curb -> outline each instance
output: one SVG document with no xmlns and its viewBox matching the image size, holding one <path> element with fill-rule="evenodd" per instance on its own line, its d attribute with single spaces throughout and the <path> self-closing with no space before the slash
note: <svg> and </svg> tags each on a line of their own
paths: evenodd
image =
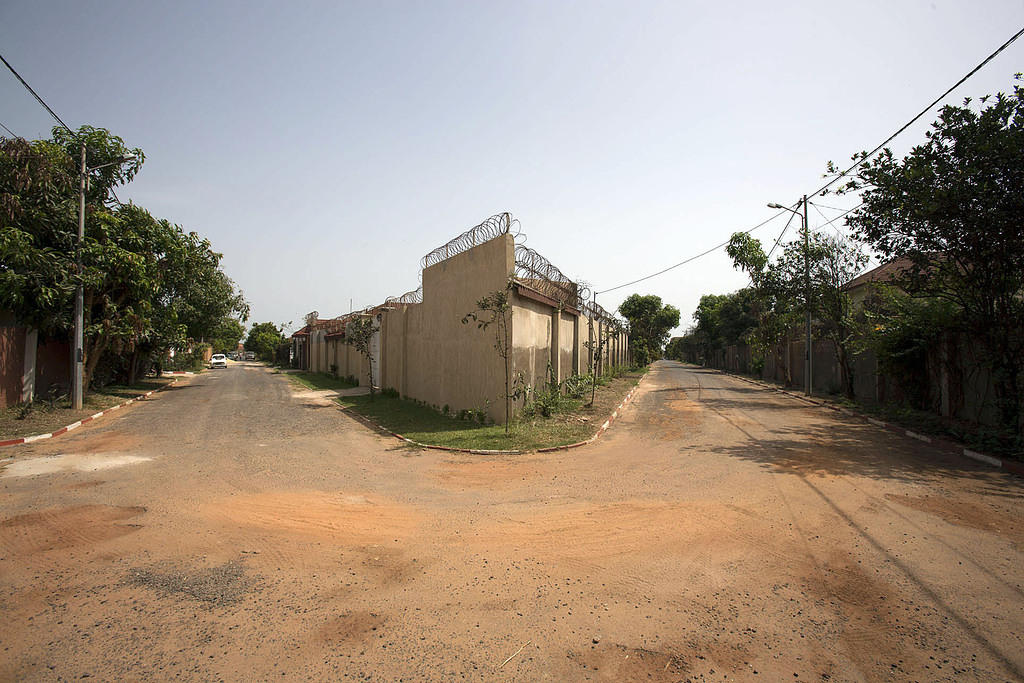
<svg viewBox="0 0 1024 683">
<path fill-rule="evenodd" d="M 840 407 L 825 401 L 813 399 L 781 388 L 769 383 L 716 369 L 710 368 L 717 372 L 785 395 L 815 405 L 827 408 L 837 413 L 865 421 L 875 426 L 895 434 L 930 444 L 937 450 L 949 454 L 957 455 L 1010 472 L 1019 476 L 1024 476 L 1024 463 L 1003 460 L 971 450 L 958 443 L 940 437 L 930 436 L 909 430 L 904 427 L 877 419 L 847 408 Z"/>
<path fill-rule="evenodd" d="M 484 455 L 521 455 L 532 452 L 545 453 L 578 448 L 593 443 L 604 434 L 620 413 L 632 398 L 648 373 L 644 373 L 635 385 L 631 389 L 610 416 L 601 426 L 594 435 L 587 439 L 576 443 L 532 450 L 495 450 L 455 448 L 421 443 L 408 438 L 401 434 L 391 431 L 372 420 L 339 404 L 338 408 L 350 416 L 375 430 L 394 437 L 414 446 L 426 449 L 460 453 Z"/>
<path fill-rule="evenodd" d="M 40 434 L 8 440 L 0 441 L 0 447 L 29 443 L 52 438 L 73 430 L 104 415 L 146 398 L 175 384 L 178 380 L 176 379 L 164 386 L 103 410 L 50 433 Z M 177 374 L 187 374 L 185 373 L 173 373 Z"/>
</svg>

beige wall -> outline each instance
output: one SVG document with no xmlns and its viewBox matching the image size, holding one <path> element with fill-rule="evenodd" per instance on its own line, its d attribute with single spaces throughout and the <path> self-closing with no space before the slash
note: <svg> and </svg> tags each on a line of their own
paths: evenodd
<svg viewBox="0 0 1024 683">
<path fill-rule="evenodd" d="M 513 372 L 522 372 L 527 385 L 539 388 L 547 382 L 547 365 L 551 360 L 550 343 L 552 332 L 552 308 L 542 303 L 525 298 L 513 293 L 512 297 L 513 357 Z"/>
<path fill-rule="evenodd" d="M 452 412 L 480 407 L 490 401 L 489 414 L 495 421 L 504 421 L 504 366 L 495 348 L 493 327 L 480 331 L 472 322 L 464 325 L 461 321 L 466 314 L 476 310 L 476 302 L 490 292 L 504 289 L 513 269 L 514 238 L 507 233 L 425 269 L 423 273 L 423 303 L 398 305 L 382 313 L 382 386 L 398 389 L 401 394 L 441 408 L 447 404 Z"/>
<path fill-rule="evenodd" d="M 476 301 L 491 292 L 504 289 L 514 269 L 514 236 L 502 235 L 425 269 L 422 274 L 423 303 L 383 306 L 372 312 L 379 317 L 381 336 L 379 366 L 381 388 L 393 388 L 402 395 L 442 409 L 446 404 L 451 412 L 484 407 L 489 400 L 488 415 L 497 422 L 504 422 L 504 366 L 494 346 L 494 329 L 479 330 L 474 322 L 462 323 L 463 316 L 476 310 Z M 561 381 L 574 374 L 589 372 L 590 352 L 584 344 L 589 338 L 588 318 L 567 310 L 559 311 L 556 306 L 511 292 L 512 373 L 523 372 L 526 384 L 540 388 L 546 381 L 549 361 Z M 366 360 L 338 338 L 326 339 L 326 332 L 318 331 L 309 335 L 311 371 L 328 372 L 336 364 L 338 376 L 358 376 L 361 386 L 367 383 Z M 604 367 L 625 361 L 625 354 L 610 355 L 611 346 L 607 347 Z"/>
</svg>

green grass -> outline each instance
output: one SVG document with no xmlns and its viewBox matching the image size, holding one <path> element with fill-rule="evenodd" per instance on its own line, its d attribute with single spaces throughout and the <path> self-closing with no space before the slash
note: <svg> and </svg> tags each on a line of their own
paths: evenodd
<svg viewBox="0 0 1024 683">
<path fill-rule="evenodd" d="M 841 404 L 918 433 L 949 439 L 961 443 L 974 450 L 998 457 L 1024 461 L 1024 436 L 992 426 L 987 426 L 964 421 L 945 418 L 934 413 L 893 404 L 879 404 L 842 399 Z"/>
<path fill-rule="evenodd" d="M 130 399 L 166 385 L 171 382 L 172 378 L 145 379 L 132 386 L 112 385 L 87 393 L 83 398 L 83 409 L 79 411 L 72 410 L 67 397 L 51 402 L 39 398 L 29 407 L 17 405 L 0 410 L 0 440 L 23 437 L 37 434 L 48 433 Z"/>
<path fill-rule="evenodd" d="M 374 421 L 387 429 L 423 444 L 466 449 L 493 450 L 527 450 L 566 445 L 582 441 L 592 436 L 628 392 L 641 379 L 641 371 L 621 375 L 598 387 L 594 406 L 589 406 L 583 401 L 565 401 L 560 412 L 549 417 L 515 421 L 510 434 L 506 435 L 504 425 L 484 425 L 444 415 L 433 409 L 410 400 L 386 396 L 379 394 L 372 399 L 367 395 L 340 397 L 338 401 L 341 405 Z"/>
<path fill-rule="evenodd" d="M 357 384 L 352 383 L 343 378 L 339 378 L 327 373 L 296 372 L 298 373 L 288 373 L 288 378 L 292 381 L 300 385 L 313 390 L 338 390 L 354 388 Z"/>
</svg>

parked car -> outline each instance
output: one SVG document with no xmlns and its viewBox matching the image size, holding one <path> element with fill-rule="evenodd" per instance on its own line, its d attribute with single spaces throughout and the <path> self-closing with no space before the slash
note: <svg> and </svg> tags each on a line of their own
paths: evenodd
<svg viewBox="0 0 1024 683">
<path fill-rule="evenodd" d="M 219 368 L 227 368 L 227 357 L 223 354 L 214 354 L 211 358 L 209 365 L 210 369 Z"/>
<path fill-rule="evenodd" d="M 248 352 L 245 352 L 245 360 L 249 361 L 253 361 L 256 360 L 256 356 L 255 352 L 250 351 L 246 351 Z"/>
</svg>

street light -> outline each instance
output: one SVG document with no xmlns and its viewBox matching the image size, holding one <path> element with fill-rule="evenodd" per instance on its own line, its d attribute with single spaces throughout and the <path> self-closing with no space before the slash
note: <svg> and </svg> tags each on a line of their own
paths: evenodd
<svg viewBox="0 0 1024 683">
<path fill-rule="evenodd" d="M 767 204 L 769 208 L 785 210 L 801 217 L 804 240 L 805 288 L 806 327 L 805 356 L 805 392 L 809 397 L 813 392 L 812 375 L 812 350 L 810 294 L 809 250 L 808 205 L 807 197 L 805 194 L 801 201 L 803 208 L 802 214 L 798 211 L 774 202 Z"/>
<path fill-rule="evenodd" d="M 86 164 L 86 148 L 84 140 L 81 144 L 80 159 L 79 221 L 76 248 L 76 264 L 79 281 L 76 289 L 74 331 L 73 371 L 72 376 L 72 409 L 81 410 L 83 406 L 83 373 L 84 351 L 84 287 L 82 281 L 82 244 L 84 240 L 85 208 L 85 198 L 88 182 L 88 173 L 108 166 L 136 160 L 135 156 L 126 157 L 90 168 Z"/>
</svg>

